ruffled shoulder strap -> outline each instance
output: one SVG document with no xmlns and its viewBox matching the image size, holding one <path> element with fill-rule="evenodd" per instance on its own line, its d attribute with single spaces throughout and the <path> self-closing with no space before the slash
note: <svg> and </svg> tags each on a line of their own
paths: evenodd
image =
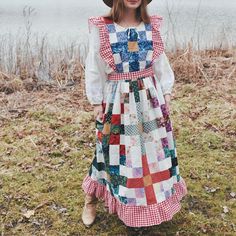
<svg viewBox="0 0 236 236">
<path fill-rule="evenodd" d="M 151 16 L 150 17 L 151 23 L 153 27 L 157 30 L 159 30 L 161 26 L 163 21 L 163 17 L 162 17 L 158 15 L 153 15 Z"/>
<path fill-rule="evenodd" d="M 151 15 L 153 16 L 150 16 L 151 25 L 152 25 L 153 49 L 154 47 L 153 57 L 152 61 L 153 61 L 157 58 L 163 53 L 164 49 L 164 44 L 161 35 L 160 30 L 161 24 L 162 26 L 163 18 L 161 16 L 155 15 Z"/>
<path fill-rule="evenodd" d="M 91 29 L 91 25 L 96 25 L 98 27 L 102 27 L 104 23 L 104 21 L 102 17 L 100 16 L 92 16 L 88 18 L 89 33 Z"/>
<path fill-rule="evenodd" d="M 99 28 L 100 42 L 100 54 L 103 60 L 106 61 L 109 66 L 115 70 L 116 70 L 116 68 L 114 58 L 113 56 L 109 38 L 109 33 L 107 28 L 107 24 L 111 24 L 113 22 L 106 17 L 102 16 L 92 16 L 88 18 L 89 32 L 91 29 L 91 25 L 95 25 Z"/>
</svg>

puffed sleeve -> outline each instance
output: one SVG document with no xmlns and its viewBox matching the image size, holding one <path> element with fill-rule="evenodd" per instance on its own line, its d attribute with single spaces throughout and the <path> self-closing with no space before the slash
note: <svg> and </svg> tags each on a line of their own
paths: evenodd
<svg viewBox="0 0 236 236">
<path fill-rule="evenodd" d="M 171 67 L 168 59 L 165 53 L 164 51 L 157 59 L 156 58 L 153 64 L 154 72 L 161 85 L 163 95 L 167 94 L 171 94 L 173 87 L 175 79 L 174 73 Z"/>
<path fill-rule="evenodd" d="M 89 47 L 87 56 L 85 60 L 85 85 L 86 95 L 91 105 L 92 104 L 102 104 L 103 96 L 103 92 L 105 81 L 107 78 L 107 74 L 105 68 L 106 66 L 99 53 L 100 46 L 99 29 L 96 25 L 91 25 L 89 31 Z"/>
</svg>

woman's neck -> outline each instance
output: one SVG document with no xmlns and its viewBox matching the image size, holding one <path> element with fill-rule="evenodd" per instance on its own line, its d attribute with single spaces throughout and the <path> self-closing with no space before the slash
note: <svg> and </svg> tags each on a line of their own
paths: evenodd
<svg viewBox="0 0 236 236">
<path fill-rule="evenodd" d="M 138 20 L 136 16 L 136 9 L 125 8 L 122 21 L 119 22 L 125 24 L 130 25 L 134 25 L 138 23 Z"/>
</svg>

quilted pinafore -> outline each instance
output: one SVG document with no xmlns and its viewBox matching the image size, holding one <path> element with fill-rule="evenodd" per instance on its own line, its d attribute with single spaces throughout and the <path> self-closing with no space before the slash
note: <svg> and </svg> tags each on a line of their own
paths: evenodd
<svg viewBox="0 0 236 236">
<path fill-rule="evenodd" d="M 156 225 L 169 220 L 181 209 L 180 201 L 187 192 L 186 183 L 180 175 L 178 166 L 176 146 L 172 125 L 161 88 L 156 82 L 152 67 L 154 60 L 163 52 L 164 48 L 159 29 L 162 18 L 154 15 L 150 17 L 151 23 L 142 23 L 137 27 L 125 28 L 105 17 L 89 17 L 89 25 L 94 24 L 99 27 L 100 43 L 100 56 L 114 69 L 114 73 L 109 74 L 105 86 L 105 92 L 102 104 L 103 108 L 103 120 L 96 120 L 96 147 L 94 151 L 94 156 L 87 174 L 83 181 L 82 186 L 86 193 L 95 195 L 104 201 L 110 213 L 117 213 L 118 217 L 128 226 L 136 227 Z"/>
</svg>

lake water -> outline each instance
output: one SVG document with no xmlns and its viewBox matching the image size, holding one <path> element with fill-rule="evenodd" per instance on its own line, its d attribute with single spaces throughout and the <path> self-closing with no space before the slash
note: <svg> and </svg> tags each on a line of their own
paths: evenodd
<svg viewBox="0 0 236 236">
<path fill-rule="evenodd" d="M 201 0 L 153 0 L 148 6 L 148 10 L 150 14 L 158 14 L 164 17 L 164 21 L 161 31 L 167 47 L 172 48 L 179 44 L 183 46 L 192 39 L 195 48 L 202 48 L 221 45 L 231 44 L 236 44 L 236 0 Z M 32 23 L 32 32 L 41 35 L 47 35 L 50 42 L 53 42 L 54 45 L 62 41 L 68 43 L 72 41 L 86 41 L 88 34 L 87 18 L 90 16 L 102 15 L 108 12 L 110 8 L 106 7 L 101 0 L 88 0 L 84 1 L 80 0 L 16 0 L 6 1 L 0 0 L 0 35 L 10 33 L 18 35 L 19 30 L 23 32 L 25 28 L 25 21 L 22 12 L 25 5 L 34 9 L 33 14 L 30 19 Z"/>
</svg>

